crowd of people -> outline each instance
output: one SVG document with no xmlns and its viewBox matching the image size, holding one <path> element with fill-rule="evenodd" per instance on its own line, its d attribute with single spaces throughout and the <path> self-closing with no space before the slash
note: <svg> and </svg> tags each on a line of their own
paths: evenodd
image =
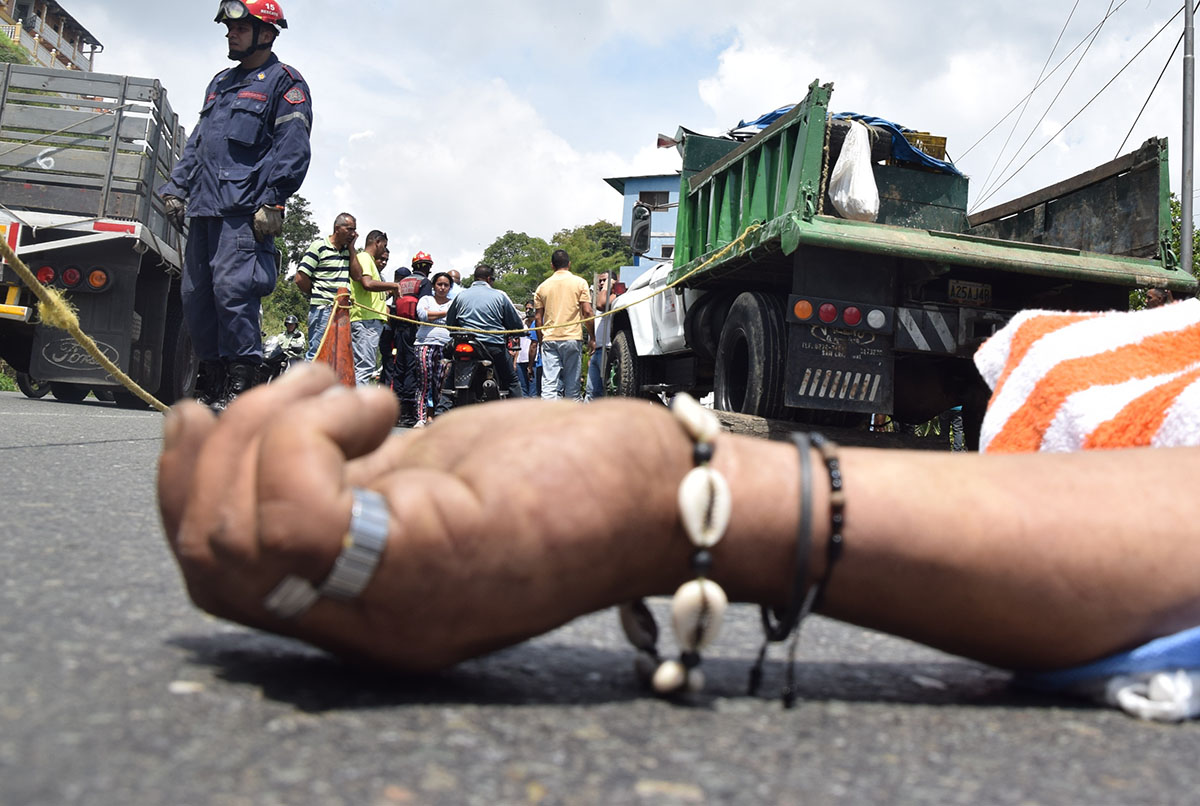
<svg viewBox="0 0 1200 806">
<path fill-rule="evenodd" d="M 508 398 L 535 397 L 583 400 L 582 358 L 585 347 L 592 354 L 586 390 L 588 399 L 603 396 L 600 367 L 604 357 L 596 351 L 596 334 L 606 332 L 590 320 L 609 304 L 607 273 L 598 275 L 595 306 L 589 281 L 572 272 L 569 254 L 560 248 L 551 255 L 552 275 L 537 288 L 522 317 L 509 295 L 494 287 L 495 271 L 485 263 L 474 267 L 471 284 L 463 286 L 458 270 L 433 273 L 433 256 L 418 250 L 408 266 L 396 267 L 389 282 L 381 273 L 389 262 L 388 235 L 379 229 L 369 231 L 360 250 L 356 217 L 344 212 L 336 217 L 331 234 L 314 240 L 301 258 L 294 280 L 309 301 L 306 359 L 314 360 L 330 322 L 338 287 L 351 290 L 350 323 L 357 385 L 380 384 L 393 390 L 400 402 L 399 426 L 422 428 L 452 407 L 455 399 L 445 388 L 452 329 L 472 332 L 494 367 L 497 384 Z"/>
</svg>

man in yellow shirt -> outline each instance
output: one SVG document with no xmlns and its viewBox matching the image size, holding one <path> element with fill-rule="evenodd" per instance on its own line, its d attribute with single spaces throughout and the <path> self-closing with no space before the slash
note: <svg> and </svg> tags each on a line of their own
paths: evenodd
<svg viewBox="0 0 1200 806">
<path fill-rule="evenodd" d="M 350 317 L 356 380 L 357 385 L 366 385 L 379 372 L 378 353 L 380 337 L 387 319 L 387 298 L 398 290 L 398 284 L 382 282 L 376 262 L 387 249 L 387 235 L 379 230 L 373 230 L 367 235 L 365 248 L 350 263 L 352 306 Z"/>
<path fill-rule="evenodd" d="M 565 250 L 559 249 L 552 252 L 551 261 L 554 273 L 537 288 L 534 298 L 537 327 L 547 329 L 539 331 L 542 356 L 542 397 L 549 400 L 561 397 L 572 400 L 581 400 L 581 364 L 583 331 L 586 327 L 590 352 L 595 348 L 594 324 L 590 319 L 594 315 L 587 281 L 571 272 L 569 255 Z M 581 319 L 589 319 L 585 324 L 579 324 Z M 560 382 L 563 391 L 559 395 Z"/>
</svg>

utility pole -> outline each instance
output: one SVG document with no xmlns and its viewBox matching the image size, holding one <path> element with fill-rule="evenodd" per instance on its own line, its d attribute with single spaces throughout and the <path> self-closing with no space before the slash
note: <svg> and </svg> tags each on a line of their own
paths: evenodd
<svg viewBox="0 0 1200 806">
<path fill-rule="evenodd" d="M 1183 269 L 1191 274 L 1193 265 L 1193 226 L 1194 104 L 1195 89 L 1194 52 L 1194 15 L 1193 0 L 1185 0 L 1184 10 L 1185 14 L 1183 71 L 1183 116 L 1182 120 L 1183 158 L 1181 181 L 1181 242 L 1180 261 Z"/>
</svg>

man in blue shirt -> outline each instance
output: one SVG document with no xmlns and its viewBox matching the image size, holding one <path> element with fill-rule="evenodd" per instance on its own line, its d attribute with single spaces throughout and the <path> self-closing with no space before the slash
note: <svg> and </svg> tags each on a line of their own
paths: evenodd
<svg viewBox="0 0 1200 806">
<path fill-rule="evenodd" d="M 228 57 L 239 64 L 217 74 L 208 86 L 198 122 L 168 182 L 159 189 L 168 218 L 182 228 L 184 217 L 191 219 L 182 282 L 183 312 L 195 351 L 201 362 L 196 398 L 219 411 L 254 383 L 262 356 L 259 304 L 275 285 L 280 259 L 273 240 L 281 233 L 285 201 L 299 189 L 309 167 L 312 113 L 309 89 L 300 74 L 272 54 L 273 42 L 286 23 L 278 0 L 222 0 L 215 21 L 227 25 Z"/>
<path fill-rule="evenodd" d="M 474 282 L 455 297 L 447 313 L 446 325 L 465 328 L 475 331 L 521 330 L 524 326 L 515 306 L 505 293 L 492 287 L 494 268 L 480 263 L 474 270 Z M 508 390 L 509 399 L 517 399 L 523 397 L 520 383 L 507 348 L 506 335 L 478 331 L 476 337 L 492 362 L 499 386 Z M 437 407 L 439 414 L 449 407 L 448 397 L 444 393 Z"/>
</svg>

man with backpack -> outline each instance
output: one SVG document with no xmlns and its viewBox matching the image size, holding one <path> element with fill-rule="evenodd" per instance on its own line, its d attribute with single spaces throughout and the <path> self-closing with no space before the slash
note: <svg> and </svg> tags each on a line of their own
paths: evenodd
<svg viewBox="0 0 1200 806">
<path fill-rule="evenodd" d="M 428 276 L 434 263 L 430 254 L 419 250 L 412 259 L 412 274 L 397 278 L 398 288 L 395 304 L 396 315 L 412 321 L 397 321 L 394 325 L 394 344 L 396 351 L 395 374 L 393 378 L 393 389 L 401 402 L 400 426 L 410 427 L 416 423 L 416 398 L 419 387 L 415 343 L 416 332 L 419 326 L 416 313 L 417 303 L 421 297 L 432 295 L 434 290 Z"/>
</svg>

